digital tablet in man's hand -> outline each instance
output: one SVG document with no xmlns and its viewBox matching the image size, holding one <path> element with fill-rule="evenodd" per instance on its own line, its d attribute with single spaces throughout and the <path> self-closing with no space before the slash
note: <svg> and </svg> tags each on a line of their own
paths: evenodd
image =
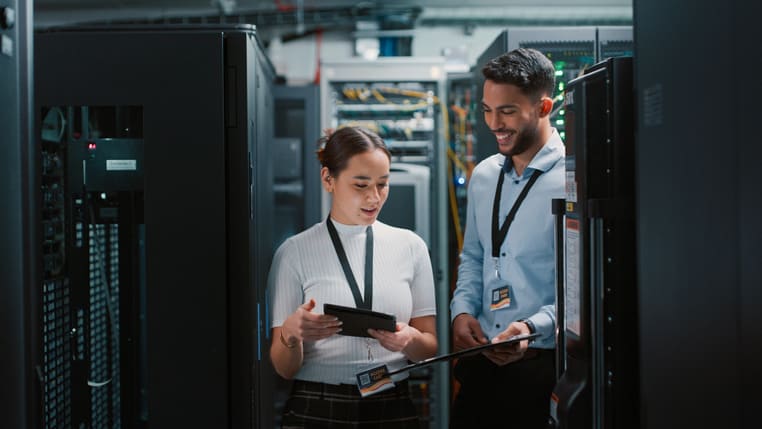
<svg viewBox="0 0 762 429">
<path fill-rule="evenodd" d="M 325 303 L 324 306 L 324 314 L 336 316 L 342 323 L 340 335 L 363 337 L 370 337 L 366 330 L 371 329 L 385 330 L 392 332 L 396 331 L 396 317 L 393 315 L 368 310 Z"/>
</svg>

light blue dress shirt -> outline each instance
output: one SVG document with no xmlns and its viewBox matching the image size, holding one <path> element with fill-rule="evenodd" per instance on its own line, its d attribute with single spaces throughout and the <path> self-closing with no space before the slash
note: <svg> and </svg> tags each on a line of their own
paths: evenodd
<svg viewBox="0 0 762 429">
<path fill-rule="evenodd" d="M 463 250 L 461 254 L 456 287 L 450 306 L 452 320 L 461 313 L 467 313 L 477 318 L 484 332 L 490 339 L 506 329 L 510 323 L 519 319 L 529 319 L 541 335 L 531 347 L 553 349 L 555 342 L 555 257 L 553 214 L 551 210 L 552 198 L 565 198 L 565 148 L 557 132 L 553 130 L 551 137 L 535 156 L 521 176 L 517 175 L 510 160 L 498 153 L 480 162 L 474 169 L 468 187 L 467 214 Z M 500 170 L 506 174 L 500 200 L 499 221 L 501 225 L 522 190 L 536 169 L 543 172 L 530 190 L 517 212 L 501 248 L 498 262 L 499 278 L 496 274 L 496 265 L 492 255 L 492 221 L 493 203 Z M 493 291 L 508 285 L 511 305 L 495 310 L 491 308 Z"/>
</svg>

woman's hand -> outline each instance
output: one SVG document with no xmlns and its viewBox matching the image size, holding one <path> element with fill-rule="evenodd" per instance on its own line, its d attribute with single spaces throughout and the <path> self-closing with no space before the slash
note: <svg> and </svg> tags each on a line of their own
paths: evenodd
<svg viewBox="0 0 762 429">
<path fill-rule="evenodd" d="M 435 355 L 437 350 L 437 344 L 435 322 L 435 316 L 424 316 L 411 319 L 409 325 L 404 323 L 397 323 L 395 332 L 380 330 L 369 329 L 368 333 L 374 338 L 386 349 L 395 352 L 402 352 L 410 361 L 418 361 L 429 358 Z"/>
<path fill-rule="evenodd" d="M 374 338 L 378 340 L 382 347 L 393 352 L 404 352 L 405 348 L 417 337 L 421 335 L 421 332 L 405 323 L 398 323 L 396 325 L 396 331 L 392 332 L 384 330 L 368 329 L 368 333 Z"/>
<path fill-rule="evenodd" d="M 297 310 L 286 319 L 281 327 L 281 331 L 286 342 L 290 345 L 294 345 L 300 342 L 312 342 L 327 338 L 341 331 L 341 323 L 335 316 L 316 314 L 312 312 L 316 304 L 313 298 L 310 301 L 298 307 Z"/>
</svg>

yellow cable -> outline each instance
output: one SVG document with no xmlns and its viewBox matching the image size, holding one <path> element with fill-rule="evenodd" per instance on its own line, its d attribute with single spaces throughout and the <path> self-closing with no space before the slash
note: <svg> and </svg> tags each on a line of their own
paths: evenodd
<svg viewBox="0 0 762 429">
<path fill-rule="evenodd" d="M 374 96 L 379 102 L 384 103 L 390 103 L 377 89 L 373 88 L 371 91 Z"/>
<path fill-rule="evenodd" d="M 453 219 L 454 227 L 458 249 L 458 254 L 461 253 L 463 245 L 463 234 L 461 229 L 458 208 L 452 169 L 452 163 L 448 161 L 447 164 L 448 191 L 450 203 L 450 207 Z M 454 155 L 454 153 L 449 146 L 450 135 L 449 132 L 449 112 L 446 104 L 442 101 L 440 105 L 443 115 L 445 143 L 447 147 L 447 152 L 448 158 L 453 158 L 454 161 L 460 162 Z"/>
<path fill-rule="evenodd" d="M 458 158 L 456 153 L 450 148 L 448 148 L 447 151 L 448 157 L 452 159 L 453 163 L 455 163 L 457 167 L 465 172 L 467 170 L 465 166 L 459 158 Z"/>
<path fill-rule="evenodd" d="M 458 254 L 461 253 L 463 246 L 463 235 L 461 230 L 458 209 L 452 171 L 452 163 L 448 163 L 447 169 L 448 183 L 448 187 L 451 213 L 452 213 L 456 238 L 458 249 Z"/>
<path fill-rule="evenodd" d="M 424 99 L 426 99 L 430 96 L 426 92 L 410 90 L 401 89 L 393 87 L 379 87 L 378 90 L 386 92 L 395 94 Z M 435 95 L 431 95 L 434 104 L 440 104 L 439 98 Z"/>
</svg>

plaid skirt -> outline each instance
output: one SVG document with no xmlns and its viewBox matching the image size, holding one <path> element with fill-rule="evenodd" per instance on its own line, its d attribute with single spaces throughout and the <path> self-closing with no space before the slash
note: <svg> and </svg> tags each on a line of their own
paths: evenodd
<svg viewBox="0 0 762 429">
<path fill-rule="evenodd" d="M 371 428 L 420 429 L 421 424 L 409 392 L 407 380 L 396 383 L 395 388 L 362 398 L 356 385 L 347 384 L 335 385 L 298 380 L 294 381 L 290 396 L 283 410 L 282 429 L 307 428 L 360 428 L 367 429 Z"/>
</svg>

